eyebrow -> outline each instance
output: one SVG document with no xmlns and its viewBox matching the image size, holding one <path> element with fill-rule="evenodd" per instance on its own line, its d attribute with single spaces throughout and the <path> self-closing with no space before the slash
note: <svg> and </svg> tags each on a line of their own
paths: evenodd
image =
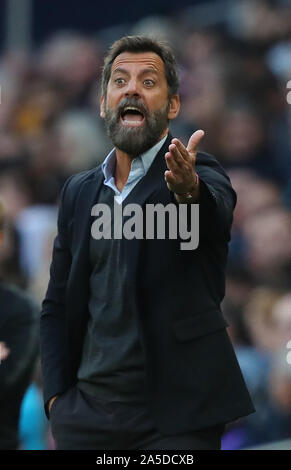
<svg viewBox="0 0 291 470">
<path fill-rule="evenodd" d="M 147 68 L 143 70 L 142 70 L 139 75 L 144 75 L 150 73 L 155 73 L 153 74 L 158 75 L 158 71 L 152 68 Z M 117 73 L 122 73 L 128 75 L 129 75 L 129 72 L 121 67 L 117 67 L 112 73 L 112 75 L 113 75 Z"/>
</svg>

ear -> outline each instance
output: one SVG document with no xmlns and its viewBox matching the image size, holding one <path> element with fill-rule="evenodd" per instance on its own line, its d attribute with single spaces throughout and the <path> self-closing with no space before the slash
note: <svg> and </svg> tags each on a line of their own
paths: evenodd
<svg viewBox="0 0 291 470">
<path fill-rule="evenodd" d="M 178 94 L 174 95 L 170 98 L 170 106 L 168 114 L 168 118 L 171 120 L 175 118 L 176 118 L 179 113 L 180 107 L 180 98 Z"/>
<path fill-rule="evenodd" d="M 103 95 L 102 94 L 100 101 L 100 117 L 103 118 L 105 117 L 105 99 Z"/>
</svg>

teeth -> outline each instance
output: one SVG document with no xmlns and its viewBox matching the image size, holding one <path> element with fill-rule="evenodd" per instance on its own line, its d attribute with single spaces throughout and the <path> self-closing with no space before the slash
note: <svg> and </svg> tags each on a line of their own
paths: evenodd
<svg viewBox="0 0 291 470">
<path fill-rule="evenodd" d="M 125 112 L 129 110 L 133 111 L 137 111 L 142 114 L 142 113 L 138 108 L 132 107 L 126 107 L 123 112 L 125 113 Z"/>
</svg>

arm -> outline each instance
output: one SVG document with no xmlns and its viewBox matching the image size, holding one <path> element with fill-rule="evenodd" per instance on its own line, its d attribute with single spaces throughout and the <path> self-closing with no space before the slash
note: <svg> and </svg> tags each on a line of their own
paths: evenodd
<svg viewBox="0 0 291 470">
<path fill-rule="evenodd" d="M 65 340 L 66 304 L 66 288 L 71 266 L 71 255 L 69 246 L 67 229 L 68 225 L 68 209 L 65 205 L 65 199 L 71 177 L 62 188 L 58 218 L 58 232 L 54 242 L 52 260 L 50 270 L 50 279 L 46 295 L 42 305 L 42 310 L 40 322 L 40 341 L 41 357 L 44 391 L 45 410 L 48 417 L 49 412 L 48 408 L 49 400 L 51 406 L 54 397 L 68 389 L 68 384 L 66 379 Z"/>
<path fill-rule="evenodd" d="M 169 152 L 165 154 L 166 162 L 169 170 L 165 171 L 165 178 L 168 187 L 172 193 L 172 200 L 178 204 L 200 204 L 200 226 L 201 236 L 209 238 L 218 236 L 228 240 L 229 238 L 234 208 L 236 203 L 236 195 L 231 185 L 229 178 L 221 166 L 214 157 L 208 154 L 196 152 L 198 145 L 204 135 L 204 131 L 196 131 L 189 140 L 187 148 L 177 139 L 172 139 L 172 143 L 169 147 Z"/>
</svg>

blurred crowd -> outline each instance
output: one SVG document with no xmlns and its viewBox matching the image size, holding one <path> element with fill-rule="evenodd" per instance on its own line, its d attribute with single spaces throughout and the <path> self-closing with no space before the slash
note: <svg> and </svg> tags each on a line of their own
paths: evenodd
<svg viewBox="0 0 291 470">
<path fill-rule="evenodd" d="M 211 5 L 181 9 L 176 16 L 147 17 L 123 31 L 122 27 L 88 37 L 72 31 L 57 32 L 28 54 L 21 51 L 4 51 L 0 59 L 1 104 L 0 109 L 0 195 L 6 210 L 6 228 L 0 252 L 1 278 L 23 289 L 40 305 L 47 287 L 52 246 L 56 231 L 56 221 L 60 190 L 67 176 L 96 166 L 104 160 L 111 147 L 99 115 L 100 78 L 103 56 L 109 44 L 123 34 L 149 34 L 167 40 L 174 49 L 180 70 L 182 111 L 171 127 L 172 134 L 186 142 L 195 129 L 202 128 L 206 134 L 200 149 L 215 155 L 228 172 L 238 196 L 234 219 L 227 272 L 226 295 L 222 308 L 230 325 L 229 330 L 242 370 L 256 408 L 256 413 L 227 427 L 223 440 L 223 449 L 240 449 L 291 437 L 291 361 L 287 358 L 291 347 L 291 106 L 287 100 L 287 84 L 291 77 L 291 5 L 289 1 L 240 0 L 233 2 L 219 2 L 219 15 L 213 14 Z M 27 449 L 26 436 L 35 432 L 40 437 L 34 448 L 52 448 L 48 423 L 42 414 L 41 381 L 38 362 L 33 381 L 25 396 L 21 418 L 21 447 Z"/>
</svg>

